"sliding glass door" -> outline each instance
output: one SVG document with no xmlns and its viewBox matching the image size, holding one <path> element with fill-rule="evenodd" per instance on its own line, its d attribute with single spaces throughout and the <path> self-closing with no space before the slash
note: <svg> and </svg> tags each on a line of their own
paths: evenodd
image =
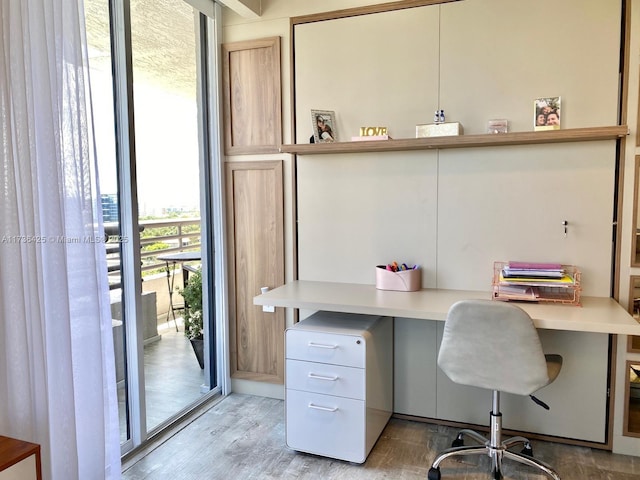
<svg viewBox="0 0 640 480">
<path fill-rule="evenodd" d="M 209 225 L 219 224 L 208 187 L 215 184 L 211 166 L 217 158 L 211 147 L 209 118 L 217 118 L 210 108 L 209 81 L 216 72 L 211 72 L 207 36 L 212 23 L 182 0 L 85 0 L 98 162 L 106 234 L 116 372 L 123 451 L 130 450 L 220 390 L 218 384 L 214 312 L 215 259 L 211 253 L 214 236 Z"/>
</svg>

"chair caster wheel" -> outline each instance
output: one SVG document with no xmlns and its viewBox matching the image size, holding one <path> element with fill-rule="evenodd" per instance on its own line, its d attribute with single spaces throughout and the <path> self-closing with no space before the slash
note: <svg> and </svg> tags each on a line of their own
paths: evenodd
<svg viewBox="0 0 640 480">
<path fill-rule="evenodd" d="M 452 448 L 464 446 L 464 442 L 463 435 L 461 434 L 459 434 L 456 439 L 452 442 L 451 446 Z"/>
<path fill-rule="evenodd" d="M 435 468 L 431 467 L 428 472 L 427 480 L 441 480 L 441 475 L 439 467 Z"/>
<path fill-rule="evenodd" d="M 528 456 L 533 457 L 533 451 L 530 443 L 525 443 L 523 448 L 520 453 Z"/>
</svg>

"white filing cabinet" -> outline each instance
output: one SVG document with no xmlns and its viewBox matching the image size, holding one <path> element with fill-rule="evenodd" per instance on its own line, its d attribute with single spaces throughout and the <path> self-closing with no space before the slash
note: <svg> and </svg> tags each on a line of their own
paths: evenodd
<svg viewBox="0 0 640 480">
<path fill-rule="evenodd" d="M 393 407 L 393 318 L 331 312 L 318 312 L 286 330 L 286 378 L 285 382 L 286 428 L 286 443 L 290 448 L 300 451 L 363 464 L 390 417 Z"/>
</svg>

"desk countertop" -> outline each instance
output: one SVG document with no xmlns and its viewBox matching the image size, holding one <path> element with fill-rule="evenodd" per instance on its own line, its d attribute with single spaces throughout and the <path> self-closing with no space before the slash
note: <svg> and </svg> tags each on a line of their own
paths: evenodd
<svg viewBox="0 0 640 480">
<path fill-rule="evenodd" d="M 355 284 L 297 280 L 254 297 L 254 304 L 304 309 L 333 311 L 444 321 L 451 305 L 457 301 L 465 299 L 491 299 L 491 292 L 435 289 L 425 289 L 415 292 L 402 292 L 377 290 L 374 285 Z M 640 324 L 614 299 L 607 297 L 588 297 L 582 296 L 581 301 L 582 306 L 518 302 L 517 305 L 524 309 L 532 318 L 537 328 L 559 330 L 617 334 L 640 335 Z"/>
</svg>

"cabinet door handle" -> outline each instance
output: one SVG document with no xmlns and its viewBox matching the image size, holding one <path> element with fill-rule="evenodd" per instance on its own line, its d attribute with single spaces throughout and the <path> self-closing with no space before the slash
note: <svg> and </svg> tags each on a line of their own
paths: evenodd
<svg viewBox="0 0 640 480">
<path fill-rule="evenodd" d="M 323 380 L 331 381 L 335 381 L 339 378 L 337 375 L 331 376 L 325 376 L 316 374 L 312 372 L 311 372 L 307 374 L 309 378 Z"/>
<path fill-rule="evenodd" d="M 323 344 L 312 342 L 310 341 L 308 344 L 309 347 L 321 348 L 328 349 L 337 349 L 338 347 L 339 346 L 335 344 L 333 345 Z"/>
<path fill-rule="evenodd" d="M 312 403 L 309 403 L 309 408 L 330 412 L 336 412 L 338 409 L 338 407 L 327 407 L 316 405 Z"/>
</svg>

